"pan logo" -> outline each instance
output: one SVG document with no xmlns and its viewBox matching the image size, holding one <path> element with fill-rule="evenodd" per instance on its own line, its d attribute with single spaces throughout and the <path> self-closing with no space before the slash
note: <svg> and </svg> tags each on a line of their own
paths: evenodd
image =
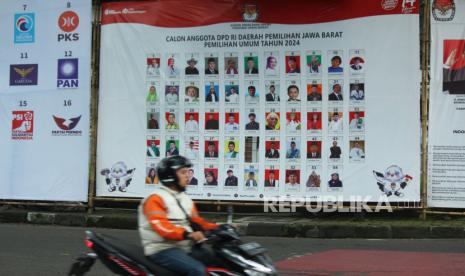
<svg viewBox="0 0 465 276">
<path fill-rule="evenodd" d="M 21 110 L 17 111 L 13 111 L 12 114 L 13 115 L 12 122 L 12 140 L 32 140 L 33 138 L 34 115 L 34 111 L 26 111 Z"/>
<path fill-rule="evenodd" d="M 58 21 L 58 27 L 65 33 L 59 33 L 57 38 L 58 42 L 63 41 L 75 41 L 79 40 L 79 33 L 73 33 L 73 31 L 75 31 L 79 25 L 79 16 L 73 11 L 65 11 L 59 16 Z"/>
<path fill-rule="evenodd" d="M 81 136 L 83 131 L 79 130 L 74 130 L 78 124 L 82 116 L 82 115 L 73 118 L 67 119 L 59 117 L 54 115 L 53 118 L 56 124 L 60 130 L 53 130 L 52 133 L 53 136 Z"/>
<path fill-rule="evenodd" d="M 14 15 L 14 44 L 25 43 L 33 43 L 35 40 L 35 13 L 19 13 Z"/>
<path fill-rule="evenodd" d="M 78 59 L 76 58 L 72 58 L 68 59 L 58 59 L 57 85 L 58 88 L 64 88 L 62 89 L 73 88 L 78 88 L 79 84 L 78 73 Z"/>
</svg>

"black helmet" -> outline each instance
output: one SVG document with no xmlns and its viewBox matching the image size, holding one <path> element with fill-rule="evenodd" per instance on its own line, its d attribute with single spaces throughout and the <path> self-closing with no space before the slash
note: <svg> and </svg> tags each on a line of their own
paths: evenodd
<svg viewBox="0 0 465 276">
<path fill-rule="evenodd" d="M 186 158 L 182 156 L 171 156 L 160 161 L 157 167 L 157 174 L 160 181 L 163 185 L 168 186 L 173 186 L 183 192 L 184 188 L 179 186 L 177 177 L 176 172 L 179 169 L 184 168 L 188 168 L 192 167 L 192 163 Z"/>
</svg>

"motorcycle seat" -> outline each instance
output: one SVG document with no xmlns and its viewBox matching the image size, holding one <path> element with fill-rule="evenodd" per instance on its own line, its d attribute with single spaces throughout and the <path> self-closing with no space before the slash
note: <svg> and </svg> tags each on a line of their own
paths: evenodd
<svg viewBox="0 0 465 276">
<path fill-rule="evenodd" d="M 167 269 L 152 262 L 145 256 L 143 252 L 143 248 L 140 246 L 124 242 L 111 236 L 101 234 L 99 237 L 104 239 L 104 241 L 117 250 L 122 254 L 134 261 L 144 266 L 150 270 L 150 271 L 156 275 L 171 276 L 177 276 L 178 274 Z"/>
</svg>

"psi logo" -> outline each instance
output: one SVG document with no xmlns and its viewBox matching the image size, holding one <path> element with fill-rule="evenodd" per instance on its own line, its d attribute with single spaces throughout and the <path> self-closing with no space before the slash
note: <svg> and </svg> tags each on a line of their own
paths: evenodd
<svg viewBox="0 0 465 276">
<path fill-rule="evenodd" d="M 35 40 L 35 13 L 19 13 L 14 15 L 14 44 L 21 43 L 33 43 Z"/>
<path fill-rule="evenodd" d="M 33 127 L 34 111 L 13 111 L 12 114 L 13 114 L 12 125 L 12 139 L 15 140 L 32 140 L 33 136 Z"/>
<path fill-rule="evenodd" d="M 76 58 L 71 58 L 69 59 L 58 59 L 57 85 L 58 88 L 78 88 L 79 84 L 78 75 L 78 59 Z"/>
<path fill-rule="evenodd" d="M 79 16 L 73 11 L 65 11 L 59 16 L 58 21 L 58 27 L 65 33 L 59 33 L 57 39 L 60 43 L 60 41 L 75 41 L 79 40 L 79 34 L 77 33 L 73 33 L 73 31 L 75 31 L 79 25 Z"/>
</svg>

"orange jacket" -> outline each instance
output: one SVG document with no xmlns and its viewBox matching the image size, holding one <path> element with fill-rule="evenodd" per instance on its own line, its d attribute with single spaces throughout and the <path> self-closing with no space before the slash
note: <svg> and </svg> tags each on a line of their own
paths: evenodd
<svg viewBox="0 0 465 276">
<path fill-rule="evenodd" d="M 158 194 L 153 194 L 148 197 L 143 206 L 144 213 L 148 220 L 155 223 L 151 223 L 151 228 L 161 236 L 166 239 L 175 240 L 180 240 L 184 239 L 183 235 L 187 230 L 181 226 L 177 226 L 171 222 L 167 215 L 167 207 L 163 200 Z M 194 202 L 192 202 L 191 214 L 190 215 L 192 221 L 198 224 L 205 230 L 211 230 L 215 229 L 219 226 L 214 223 L 210 223 L 206 221 L 206 220 L 199 216 L 197 209 Z"/>
<path fill-rule="evenodd" d="M 187 234 L 193 231 L 190 225 L 190 222 L 186 216 L 185 211 L 192 221 L 199 225 L 205 230 L 211 230 L 217 228 L 217 224 L 208 222 L 200 217 L 194 203 L 186 193 L 179 193 L 161 185 L 154 193 L 143 199 L 139 207 L 138 215 L 139 225 L 139 231 L 146 255 L 151 255 L 161 250 L 173 247 L 178 247 L 189 250 L 189 242 L 187 239 Z"/>
</svg>

